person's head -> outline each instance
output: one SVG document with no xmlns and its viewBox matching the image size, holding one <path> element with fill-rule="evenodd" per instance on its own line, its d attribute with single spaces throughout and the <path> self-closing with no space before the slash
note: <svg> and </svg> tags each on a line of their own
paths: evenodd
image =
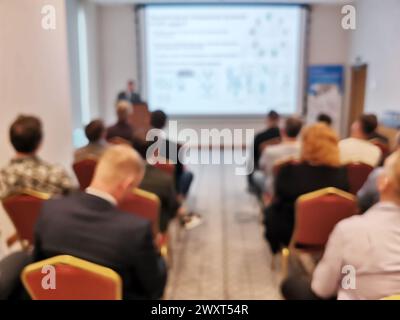
<svg viewBox="0 0 400 320">
<path fill-rule="evenodd" d="M 381 201 L 394 201 L 400 204 L 400 151 L 397 151 L 387 158 L 384 165 L 383 170 L 380 175 L 378 179 L 378 188 L 380 195 Z"/>
<path fill-rule="evenodd" d="M 276 111 L 272 110 L 267 114 L 266 121 L 268 127 L 277 127 L 279 126 L 280 116 Z"/>
<path fill-rule="evenodd" d="M 129 116 L 131 114 L 132 110 L 132 106 L 130 103 L 130 102 L 123 100 L 119 101 L 118 101 L 116 108 L 117 116 L 119 122 L 128 122 Z"/>
<path fill-rule="evenodd" d="M 301 131 L 303 124 L 302 120 L 296 117 L 290 117 L 285 120 L 285 125 L 283 131 L 284 138 L 285 137 L 291 139 L 296 139 Z"/>
<path fill-rule="evenodd" d="M 10 140 L 13 147 L 17 153 L 30 155 L 31 154 L 35 154 L 39 148 L 42 141 L 43 135 L 42 125 L 40 119 L 33 116 L 29 116 L 21 115 L 14 121 L 10 127 L 9 134 Z"/>
<path fill-rule="evenodd" d="M 136 88 L 135 82 L 133 80 L 129 80 L 127 83 L 127 88 L 128 92 L 135 92 Z"/>
<path fill-rule="evenodd" d="M 104 124 L 102 120 L 92 120 L 85 128 L 85 134 L 87 138 L 90 143 L 94 143 L 99 141 L 103 139 L 105 137 L 106 131 Z"/>
<path fill-rule="evenodd" d="M 161 110 L 157 110 L 151 113 L 151 126 L 156 129 L 163 129 L 165 126 L 168 119 L 167 115 Z"/>
<path fill-rule="evenodd" d="M 325 123 L 326 125 L 331 126 L 332 124 L 332 118 L 328 115 L 324 113 L 320 113 L 322 114 L 319 114 L 317 118 L 317 122 Z"/>
<path fill-rule="evenodd" d="M 132 147 L 125 145 L 117 145 L 109 148 L 107 150 L 100 159 L 96 168 L 93 180 L 90 187 L 92 187 L 110 194 L 120 203 L 128 192 L 139 185 L 143 179 L 145 167 L 144 162 L 141 157 Z"/>
<path fill-rule="evenodd" d="M 312 165 L 323 165 L 335 167 L 340 166 L 340 160 L 338 142 L 338 138 L 335 132 L 329 127 L 321 123 L 317 123 L 305 128 L 302 133 L 301 159 L 306 162 Z"/>
<path fill-rule="evenodd" d="M 351 131 L 351 135 L 353 138 L 364 139 L 369 139 L 370 135 L 376 131 L 378 124 L 376 116 L 371 114 L 366 114 L 361 116 L 352 124 Z"/>
</svg>

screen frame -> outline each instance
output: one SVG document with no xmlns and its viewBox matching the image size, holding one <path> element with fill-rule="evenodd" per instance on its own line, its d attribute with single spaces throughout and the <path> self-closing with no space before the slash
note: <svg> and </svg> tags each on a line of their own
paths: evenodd
<svg viewBox="0 0 400 320">
<path fill-rule="evenodd" d="M 308 66 L 309 38 L 311 6 L 307 4 L 295 3 L 271 3 L 249 2 L 225 2 L 221 3 L 215 2 L 192 2 L 188 3 L 182 2 L 174 2 L 168 3 L 156 1 L 148 4 L 140 4 L 134 5 L 135 17 L 137 36 L 136 35 L 137 43 L 138 79 L 141 96 L 147 101 L 147 82 L 146 67 L 147 63 L 146 56 L 146 35 L 145 10 L 147 7 L 186 6 L 243 6 L 276 7 L 297 7 L 302 9 L 301 16 L 301 24 L 300 51 L 299 62 L 301 66 L 299 74 L 298 83 L 300 89 L 297 92 L 297 99 L 299 103 L 295 111 L 296 114 L 303 116 L 306 114 L 306 101 L 307 93 L 306 88 L 307 84 Z M 224 119 L 235 119 L 239 118 L 252 119 L 257 119 L 261 116 L 264 116 L 270 110 L 265 110 L 265 112 L 255 113 L 246 113 L 240 114 L 236 113 L 194 114 L 187 114 L 171 113 L 170 116 L 175 119 L 187 119 L 206 120 L 211 118 Z M 281 114 L 288 117 L 291 114 Z M 152 106 L 149 105 L 149 109 L 152 110 Z"/>
</svg>

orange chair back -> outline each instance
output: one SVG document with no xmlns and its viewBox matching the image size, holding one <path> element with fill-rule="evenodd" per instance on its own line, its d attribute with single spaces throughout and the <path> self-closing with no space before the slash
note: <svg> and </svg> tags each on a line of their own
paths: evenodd
<svg viewBox="0 0 400 320">
<path fill-rule="evenodd" d="M 119 206 L 121 210 L 132 214 L 137 215 L 150 221 L 152 226 L 153 234 L 157 236 L 159 229 L 160 201 L 157 195 L 140 189 L 135 189 L 132 193 L 128 194 L 123 201 Z"/>
<path fill-rule="evenodd" d="M 85 159 L 80 161 L 73 164 L 73 169 L 77 178 L 79 182 L 80 188 L 83 192 L 89 186 L 93 178 L 97 164 L 97 161 L 93 159 Z"/>
<path fill-rule="evenodd" d="M 348 177 L 350 188 L 350 193 L 355 194 L 359 191 L 366 181 L 368 177 L 373 170 L 373 169 L 374 168 L 367 164 L 361 163 L 351 163 L 347 164 Z"/>
<path fill-rule="evenodd" d="M 25 267 L 22 273 L 22 282 L 33 300 L 120 300 L 122 297 L 122 281 L 119 275 L 115 271 L 93 263 L 73 257 L 64 255 L 55 257 L 32 264 Z"/>
<path fill-rule="evenodd" d="M 34 240 L 34 230 L 43 202 L 49 199 L 51 195 L 33 191 L 24 191 L 23 193 L 5 198 L 2 202 L 4 208 L 14 225 L 20 240 L 26 240 L 29 244 L 33 244 Z"/>
<path fill-rule="evenodd" d="M 299 197 L 296 203 L 296 217 L 295 228 L 292 240 L 292 245 L 302 245 L 316 249 L 323 249 L 328 240 L 330 234 L 337 223 L 342 220 L 358 213 L 357 204 L 353 195 L 335 188 L 326 188 Z"/>
</svg>

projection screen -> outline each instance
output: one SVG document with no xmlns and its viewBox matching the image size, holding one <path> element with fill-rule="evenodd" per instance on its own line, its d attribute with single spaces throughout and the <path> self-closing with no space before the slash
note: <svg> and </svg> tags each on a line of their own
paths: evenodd
<svg viewBox="0 0 400 320">
<path fill-rule="evenodd" d="M 145 5 L 138 10 L 140 33 L 140 41 L 141 92 L 148 102 L 151 109 L 161 109 L 171 115 L 198 115 L 202 116 L 227 115 L 263 115 L 269 110 L 273 109 L 283 114 L 301 112 L 304 94 L 305 57 L 306 8 L 298 5 L 193 5 L 160 5 Z"/>
</svg>

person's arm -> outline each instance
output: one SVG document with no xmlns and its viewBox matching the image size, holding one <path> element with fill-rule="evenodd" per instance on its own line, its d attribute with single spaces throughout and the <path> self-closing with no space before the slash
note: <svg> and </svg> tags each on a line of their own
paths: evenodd
<svg viewBox="0 0 400 320">
<path fill-rule="evenodd" d="M 135 253 L 135 259 L 133 267 L 133 277 L 138 279 L 147 298 L 150 299 L 158 299 L 162 297 L 167 278 L 167 269 L 164 260 L 158 255 L 154 246 L 153 238 L 150 224 L 146 224 L 145 230 L 144 230 L 140 245 Z"/>
<path fill-rule="evenodd" d="M 378 177 L 382 171 L 384 169 L 380 168 L 377 168 L 369 175 L 367 180 L 357 194 L 358 202 L 359 207 L 362 213 L 366 211 L 378 201 L 379 201 L 379 192 L 377 188 L 377 181 Z"/>
<path fill-rule="evenodd" d="M 341 223 L 339 223 L 332 232 L 330 236 L 322 259 L 318 264 L 313 274 L 311 286 L 314 293 L 319 297 L 325 299 L 329 299 L 337 295 L 340 285 L 340 281 L 342 277 L 343 253 L 343 237 L 341 229 Z"/>
</svg>

